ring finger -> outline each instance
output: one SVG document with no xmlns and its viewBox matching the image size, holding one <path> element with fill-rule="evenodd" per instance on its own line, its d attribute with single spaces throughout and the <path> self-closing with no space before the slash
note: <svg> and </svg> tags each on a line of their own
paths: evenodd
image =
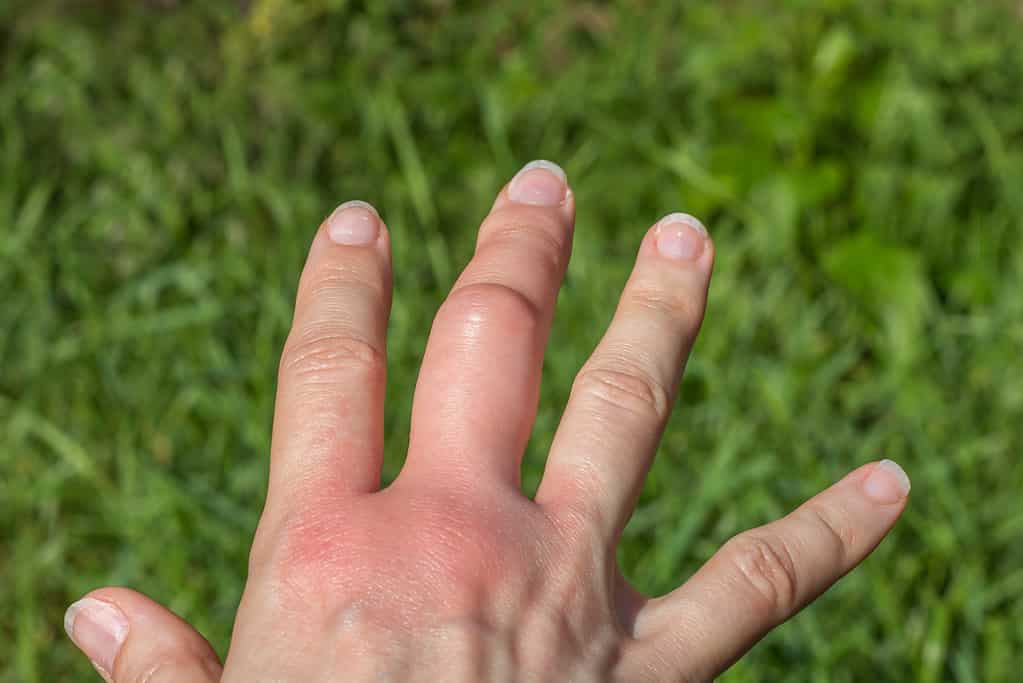
<svg viewBox="0 0 1023 683">
<path fill-rule="evenodd" d="M 671 409 L 684 365 L 702 321 L 714 256 L 712 243 L 701 223 L 687 214 L 672 214 L 660 220 L 644 239 L 634 268 L 608 331 L 577 377 L 550 452 L 536 501 L 550 508 L 566 506 L 596 521 L 607 540 L 613 541 L 630 516 Z"/>
</svg>

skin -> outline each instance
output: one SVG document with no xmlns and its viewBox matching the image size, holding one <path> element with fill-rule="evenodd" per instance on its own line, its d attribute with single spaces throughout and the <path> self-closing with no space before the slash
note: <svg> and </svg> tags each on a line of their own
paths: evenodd
<svg viewBox="0 0 1023 683">
<path fill-rule="evenodd" d="M 675 399 L 684 364 L 702 321 L 715 247 L 694 219 L 669 215 L 647 232 L 610 328 L 577 377 L 535 498 L 522 495 L 518 471 L 536 411 L 541 367 L 556 298 L 571 252 L 575 199 L 557 166 L 530 164 L 502 189 L 480 229 L 476 252 L 436 315 L 416 388 L 407 461 L 395 482 L 381 491 L 386 331 L 391 292 L 389 233 L 369 205 L 341 206 L 317 231 L 300 282 L 293 325 L 281 359 L 266 505 L 251 550 L 250 571 L 224 665 L 201 635 L 164 607 L 127 588 L 96 589 L 68 610 L 67 631 L 105 679 L 113 683 L 389 681 L 706 681 L 723 671 L 773 627 L 790 618 L 866 557 L 892 527 L 906 505 L 909 479 L 889 461 L 865 464 L 779 521 L 737 535 L 683 585 L 665 596 L 647 598 L 626 585 L 614 557 L 620 533 L 631 514 Z"/>
</svg>

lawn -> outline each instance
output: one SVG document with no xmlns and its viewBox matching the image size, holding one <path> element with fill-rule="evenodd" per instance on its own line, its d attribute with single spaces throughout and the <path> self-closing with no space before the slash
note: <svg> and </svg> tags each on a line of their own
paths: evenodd
<svg viewBox="0 0 1023 683">
<path fill-rule="evenodd" d="M 1023 222 L 1023 12 L 1016 2 L 943 0 L 758 2 L 480 3 L 318 0 L 311 2 L 41 2 L 0 3 L 0 448 L 0 682 L 98 680 L 60 628 L 65 605 L 100 584 L 128 584 L 171 606 L 225 652 L 264 489 L 276 367 L 305 250 L 321 218 L 343 199 L 363 198 L 379 206 L 393 234 L 396 291 L 390 331 L 387 477 L 398 471 L 407 439 L 411 391 L 432 315 L 472 250 L 474 231 L 501 184 L 527 159 L 551 158 L 567 168 L 579 205 L 576 245 L 548 351 L 539 416 L 523 474 L 533 488 L 573 376 L 606 325 L 642 234 L 659 215 L 682 209 L 705 219 L 719 251 L 707 318 L 666 437 L 620 554 L 628 577 L 652 594 L 673 588 L 733 533 L 779 516 L 856 465 L 883 456 L 902 463 L 915 485 L 906 515 L 876 553 L 826 597 L 768 638 L 723 678 L 728 681 L 1011 681 L 1023 670 Z"/>
</svg>

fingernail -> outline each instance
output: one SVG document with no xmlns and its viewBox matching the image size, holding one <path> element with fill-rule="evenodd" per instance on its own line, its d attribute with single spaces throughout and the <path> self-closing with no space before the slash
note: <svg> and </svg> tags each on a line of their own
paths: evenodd
<svg viewBox="0 0 1023 683">
<path fill-rule="evenodd" d="M 65 630 L 73 641 L 101 672 L 110 676 L 118 653 L 129 631 L 129 623 L 121 610 L 111 603 L 90 598 L 84 598 L 70 605 L 65 614 L 64 621 Z"/>
<path fill-rule="evenodd" d="M 335 209 L 328 219 L 328 234 L 331 240 L 340 245 L 353 246 L 370 244 L 376 241 L 380 230 L 380 221 L 378 213 L 370 204 L 356 199 L 342 204 Z"/>
<path fill-rule="evenodd" d="M 899 502 L 907 496 L 911 488 L 911 484 L 908 476 L 901 466 L 891 460 L 886 459 L 879 462 L 862 484 L 864 492 L 867 497 L 879 503 L 888 504 Z"/>
<path fill-rule="evenodd" d="M 516 202 L 535 205 L 554 206 L 561 204 L 567 198 L 567 177 L 563 169 L 555 163 L 544 160 L 536 160 L 528 163 L 516 174 L 510 183 L 508 191 L 509 198 Z"/>
<path fill-rule="evenodd" d="M 700 221 L 691 215 L 683 213 L 673 213 L 661 218 L 656 227 L 656 245 L 658 250 L 663 256 L 676 260 L 695 260 L 702 254 L 706 243 L 707 233 L 706 229 Z"/>
</svg>

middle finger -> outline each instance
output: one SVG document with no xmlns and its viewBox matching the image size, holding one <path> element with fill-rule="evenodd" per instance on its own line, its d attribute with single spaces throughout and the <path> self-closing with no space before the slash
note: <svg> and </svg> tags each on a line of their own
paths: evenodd
<svg viewBox="0 0 1023 683">
<path fill-rule="evenodd" d="M 574 214 L 574 201 L 562 169 L 549 162 L 533 162 L 525 166 L 500 193 L 490 213 L 480 227 L 476 251 L 435 318 L 419 376 L 413 405 L 408 460 L 401 476 L 459 478 L 494 477 L 518 489 L 521 459 L 535 416 L 542 362 L 556 299 L 570 256 Z"/>
</svg>

